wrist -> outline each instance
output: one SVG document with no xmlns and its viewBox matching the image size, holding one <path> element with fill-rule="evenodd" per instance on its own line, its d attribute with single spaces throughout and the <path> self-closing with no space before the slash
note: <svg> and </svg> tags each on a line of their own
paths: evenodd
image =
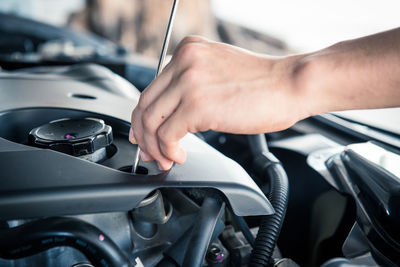
<svg viewBox="0 0 400 267">
<path fill-rule="evenodd" d="M 310 97 L 308 80 L 310 79 L 309 71 L 309 67 L 304 60 L 306 55 L 297 55 L 277 58 L 263 57 L 264 69 L 263 67 L 264 82 L 262 85 L 262 89 L 265 94 L 263 98 L 274 101 L 264 106 L 265 114 L 271 113 L 278 117 L 279 125 L 272 127 L 275 131 L 285 129 L 291 126 L 295 123 L 312 115 L 314 111 L 311 107 L 313 98 Z M 265 125 L 271 128 L 271 121 L 270 119 Z"/>
<path fill-rule="evenodd" d="M 299 112 L 300 120 L 312 116 L 323 113 L 328 111 L 327 108 L 328 103 L 324 103 L 330 98 L 328 98 L 320 94 L 324 89 L 320 87 L 323 83 L 322 79 L 324 76 L 321 72 L 323 67 L 317 54 L 304 54 L 287 57 L 290 63 L 289 73 L 290 71 L 290 83 L 292 88 L 292 92 L 296 95 L 297 104 L 300 108 Z"/>
</svg>

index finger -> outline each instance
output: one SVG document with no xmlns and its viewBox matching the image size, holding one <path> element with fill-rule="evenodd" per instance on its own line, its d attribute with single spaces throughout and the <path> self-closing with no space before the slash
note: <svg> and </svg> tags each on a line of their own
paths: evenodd
<svg viewBox="0 0 400 267">
<path fill-rule="evenodd" d="M 171 81 L 173 76 L 173 73 L 171 67 L 171 61 L 160 74 L 160 75 L 153 80 L 150 84 L 141 94 L 139 100 L 139 102 L 135 109 L 139 107 L 140 109 L 144 109 L 150 104 L 162 93 L 165 88 L 167 88 Z"/>
<path fill-rule="evenodd" d="M 159 128 L 157 132 L 159 143 L 160 149 L 164 156 L 169 159 L 179 164 L 183 164 L 186 159 L 186 154 L 184 150 L 179 147 L 179 140 L 183 138 L 188 132 L 188 124 L 186 121 L 185 116 L 187 115 L 187 111 L 185 111 L 181 103 L 175 112 L 170 115 L 167 119 Z"/>
</svg>

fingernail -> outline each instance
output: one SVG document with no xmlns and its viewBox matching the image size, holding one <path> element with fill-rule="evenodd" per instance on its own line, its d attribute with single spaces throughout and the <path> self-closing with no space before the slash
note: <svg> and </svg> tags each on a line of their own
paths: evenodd
<svg viewBox="0 0 400 267">
<path fill-rule="evenodd" d="M 167 166 L 166 170 L 170 170 L 172 167 L 174 163 L 173 161 L 170 161 Z"/>
<path fill-rule="evenodd" d="M 158 162 L 157 161 L 157 165 L 159 169 L 159 170 L 163 171 L 167 171 L 171 169 L 173 165 L 173 162 L 171 161 L 169 162 L 164 164 L 164 166 L 162 165 Z"/>
<path fill-rule="evenodd" d="M 129 133 L 129 141 L 133 144 L 137 144 L 136 139 L 134 137 L 133 130 L 134 129 L 130 128 Z"/>
<path fill-rule="evenodd" d="M 152 159 L 152 157 L 142 150 L 140 150 L 140 156 L 142 160 L 142 161 L 147 162 L 151 161 Z"/>
<path fill-rule="evenodd" d="M 163 171 L 163 169 L 159 162 L 157 162 L 158 169 L 162 171 Z"/>
<path fill-rule="evenodd" d="M 175 155 L 176 157 L 175 161 L 179 164 L 183 164 L 186 160 L 186 153 L 184 149 L 180 148 L 179 148 Z"/>
</svg>

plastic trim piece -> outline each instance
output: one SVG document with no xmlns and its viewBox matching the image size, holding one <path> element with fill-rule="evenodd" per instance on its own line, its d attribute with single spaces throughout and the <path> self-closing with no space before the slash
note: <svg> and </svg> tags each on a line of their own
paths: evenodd
<svg viewBox="0 0 400 267">
<path fill-rule="evenodd" d="M 54 151 L 33 148 L 0 138 L 0 219 L 18 219 L 36 217 L 118 211 L 127 211 L 138 206 L 140 201 L 153 191 L 160 188 L 216 188 L 228 201 L 237 216 L 268 215 L 275 212 L 267 198 L 242 167 L 193 135 L 189 133 L 181 142 L 187 153 L 187 163 L 174 166 L 170 172 L 153 175 L 135 175 L 90 162 Z M 16 79 L 1 79 L 0 84 L 0 116 L 14 110 L 48 108 L 50 112 L 55 109 L 83 111 L 119 119 L 129 126 L 130 114 L 138 99 L 128 99 L 100 89 L 93 85 L 71 80 L 44 82 L 39 80 L 23 81 Z M 70 98 L 71 93 L 94 95 L 96 99 L 89 100 Z"/>
</svg>

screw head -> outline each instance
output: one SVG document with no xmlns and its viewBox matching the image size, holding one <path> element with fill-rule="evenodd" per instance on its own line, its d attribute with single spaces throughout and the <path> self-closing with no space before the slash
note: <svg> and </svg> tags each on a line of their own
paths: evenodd
<svg viewBox="0 0 400 267">
<path fill-rule="evenodd" d="M 207 259 L 213 262 L 214 263 L 222 263 L 224 260 L 225 256 L 222 250 L 217 246 L 212 246 L 209 250 L 207 254 Z"/>
</svg>

